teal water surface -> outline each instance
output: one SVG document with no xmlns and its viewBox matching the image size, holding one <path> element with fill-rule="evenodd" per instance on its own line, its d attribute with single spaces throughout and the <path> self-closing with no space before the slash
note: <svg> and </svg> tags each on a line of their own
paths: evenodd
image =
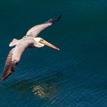
<svg viewBox="0 0 107 107">
<path fill-rule="evenodd" d="M 50 41 L 60 47 L 61 51 L 58 52 L 46 47 L 39 49 L 27 49 L 22 58 L 21 62 L 17 67 L 15 72 L 5 81 L 0 81 L 0 107 L 107 107 L 107 29 L 107 1 L 105 0 L 59 0 L 55 1 L 47 0 L 1 0 L 0 3 L 0 39 L 1 37 L 0 46 L 0 73 L 2 73 L 3 68 L 6 57 L 10 49 L 8 46 L 9 42 L 14 38 L 21 38 L 26 32 L 30 27 L 36 24 L 41 23 L 52 17 L 62 14 L 62 19 L 57 23 L 51 27 L 47 29 L 41 33 L 41 37 L 45 38 L 45 39 Z"/>
</svg>

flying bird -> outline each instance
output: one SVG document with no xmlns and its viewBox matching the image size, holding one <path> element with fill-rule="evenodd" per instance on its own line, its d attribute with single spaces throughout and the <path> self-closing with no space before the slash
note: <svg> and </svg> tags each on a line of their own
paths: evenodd
<svg viewBox="0 0 107 107">
<path fill-rule="evenodd" d="M 5 80 L 10 74 L 12 74 L 13 71 L 14 73 L 16 65 L 18 64 L 20 60 L 22 55 L 26 48 L 32 47 L 36 47 L 40 48 L 46 45 L 47 46 L 57 50 L 61 50 L 59 48 L 54 45 L 50 43 L 44 39 L 40 37 L 39 38 L 39 33 L 48 27 L 52 25 L 56 22 L 61 18 L 61 14 L 60 16 L 52 18 L 45 22 L 44 23 L 33 26 L 32 28 L 28 30 L 25 36 L 20 39 L 17 39 L 15 38 L 10 42 L 9 47 L 12 47 L 12 49 L 10 50 L 6 60 L 3 72 L 1 79 L 1 80 Z"/>
</svg>

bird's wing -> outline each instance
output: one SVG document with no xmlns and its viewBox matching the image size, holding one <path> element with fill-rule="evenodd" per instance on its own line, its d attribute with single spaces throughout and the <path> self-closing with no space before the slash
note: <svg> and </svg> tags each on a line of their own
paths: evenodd
<svg viewBox="0 0 107 107">
<path fill-rule="evenodd" d="M 34 37 L 38 36 L 39 33 L 43 30 L 50 26 L 56 22 L 61 18 L 61 14 L 60 16 L 56 17 L 50 19 L 44 23 L 37 25 L 33 26 L 32 28 L 27 31 L 26 36 L 29 36 Z"/>
<path fill-rule="evenodd" d="M 12 62 L 12 60 L 13 48 L 9 53 L 6 60 L 4 68 L 2 78 L 1 76 L 1 80 L 5 80 L 14 70 L 15 68 L 15 64 L 16 63 Z"/>
</svg>

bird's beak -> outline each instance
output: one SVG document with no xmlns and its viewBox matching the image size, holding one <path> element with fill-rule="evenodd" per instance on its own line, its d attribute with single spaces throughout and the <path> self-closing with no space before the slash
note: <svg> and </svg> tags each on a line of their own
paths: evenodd
<svg viewBox="0 0 107 107">
<path fill-rule="evenodd" d="M 41 43 L 49 47 L 50 47 L 59 51 L 60 49 L 54 45 L 43 39 L 43 40 L 40 41 L 40 43 Z"/>
</svg>

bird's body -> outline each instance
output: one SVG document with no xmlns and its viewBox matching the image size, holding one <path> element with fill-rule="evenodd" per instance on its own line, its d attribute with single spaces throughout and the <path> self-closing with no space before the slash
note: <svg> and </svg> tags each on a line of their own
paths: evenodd
<svg viewBox="0 0 107 107">
<path fill-rule="evenodd" d="M 27 38 L 23 38 L 19 40 L 18 41 L 18 42 L 13 49 L 13 54 L 12 61 L 19 61 L 23 52 L 25 51 L 25 49 L 32 45 L 33 46 L 35 41 L 34 40 L 32 37 L 25 37 Z"/>
<path fill-rule="evenodd" d="M 28 31 L 25 36 L 20 39 L 14 39 L 10 42 L 9 47 L 13 47 L 12 48 L 9 53 L 7 57 L 7 60 L 6 60 L 4 69 L 3 74 L 1 78 L 3 80 L 7 78 L 14 70 L 15 72 L 15 68 L 16 64 L 20 61 L 22 55 L 26 48 L 31 47 L 37 47 L 39 48 L 44 46 L 45 45 L 46 45 L 52 48 L 59 50 L 59 48 L 58 48 L 45 40 L 43 38 L 37 37 L 40 32 L 46 28 L 50 26 L 55 22 L 58 20 L 59 20 L 60 16 L 59 17 L 52 19 L 50 19 L 46 22 L 42 24 L 37 25 L 33 27 L 29 30 Z"/>
</svg>

